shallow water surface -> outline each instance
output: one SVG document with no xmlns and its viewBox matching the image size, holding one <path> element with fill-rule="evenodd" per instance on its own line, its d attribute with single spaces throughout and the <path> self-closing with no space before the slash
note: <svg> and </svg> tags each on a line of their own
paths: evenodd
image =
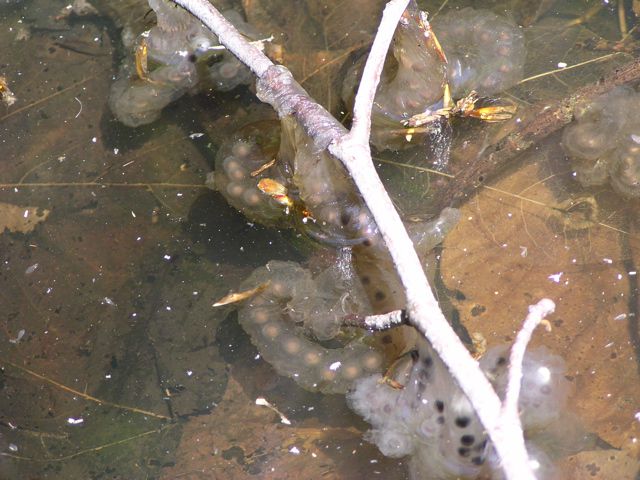
<svg viewBox="0 0 640 480">
<path fill-rule="evenodd" d="M 0 3 L 0 73 L 18 100 L 10 106 L 0 103 L 0 310 L 0 478 L 165 479 L 408 478 L 405 459 L 386 458 L 362 436 L 369 426 L 348 407 L 344 396 L 307 392 L 266 363 L 239 324 L 233 308 L 213 308 L 212 303 L 240 285 L 254 269 L 276 259 L 323 266 L 336 255 L 289 229 L 275 229 L 250 221 L 204 184 L 219 148 L 242 124 L 273 117 L 269 108 L 258 103 L 251 86 L 220 93 L 209 88 L 187 94 L 166 108 L 156 122 L 132 129 L 117 122 L 108 105 L 109 90 L 122 59 L 133 54 L 120 40 L 123 29 L 139 33 L 154 22 L 145 0 L 93 1 L 96 11 L 88 16 L 66 15 L 63 1 L 28 0 Z M 466 341 L 478 333 L 490 346 L 512 342 L 529 305 L 546 296 L 557 302 L 551 332 L 537 331 L 533 342 L 564 358 L 571 387 L 567 421 L 542 434 L 541 447 L 551 452 L 560 478 L 639 479 L 640 397 L 640 344 L 638 274 L 640 251 L 640 201 L 618 195 L 608 183 L 584 188 L 576 179 L 561 144 L 560 130 L 535 144 L 459 203 L 462 219 L 432 257 L 431 268 L 443 309 Z M 524 82 L 494 95 L 518 104 L 518 120 L 528 121 L 545 101 L 550 106 L 638 56 L 636 25 L 631 6 L 625 10 L 631 32 L 622 43 L 617 8 L 591 1 L 474 1 L 418 2 L 435 16 L 463 6 L 489 8 L 525 25 Z M 369 40 L 384 2 L 250 1 L 221 0 L 218 6 L 240 10 L 258 31 L 274 35 L 281 59 L 308 90 L 345 123 L 350 118 L 338 92 L 345 65 Z M 445 187 L 519 122 L 493 124 L 457 119 L 443 135 L 452 141 L 450 162 L 426 156 L 420 147 L 399 153 L 377 152 L 378 167 L 399 209 L 409 218 L 435 215 L 430 207 Z M 557 435 L 589 441 L 557 443 Z M 256 405 L 256 398 L 265 398 L 272 407 Z"/>
</svg>

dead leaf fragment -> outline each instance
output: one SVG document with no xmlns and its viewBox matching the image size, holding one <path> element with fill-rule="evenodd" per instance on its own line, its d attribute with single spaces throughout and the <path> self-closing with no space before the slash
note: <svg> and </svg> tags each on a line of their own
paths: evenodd
<svg viewBox="0 0 640 480">
<path fill-rule="evenodd" d="M 42 222 L 48 217 L 50 210 L 46 209 L 40 209 L 37 207 L 12 205 L 8 203 L 0 202 L 0 234 L 7 230 L 16 233 L 31 233 L 37 225 Z"/>
<path fill-rule="evenodd" d="M 9 89 L 7 81 L 5 77 L 0 75 L 0 100 L 8 107 L 12 106 L 17 100 L 15 94 Z"/>
<path fill-rule="evenodd" d="M 254 296 L 255 295 L 260 293 L 266 289 L 270 282 L 265 282 L 255 288 L 241 292 L 233 292 L 228 294 L 216 302 L 211 306 L 217 307 L 239 302 Z"/>
</svg>

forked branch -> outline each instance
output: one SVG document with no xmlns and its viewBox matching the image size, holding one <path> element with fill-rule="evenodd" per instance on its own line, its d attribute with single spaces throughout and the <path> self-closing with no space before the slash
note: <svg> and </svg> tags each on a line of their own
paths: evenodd
<svg viewBox="0 0 640 480">
<path fill-rule="evenodd" d="M 193 14 L 219 37 L 219 41 L 251 69 L 256 74 L 258 95 L 261 100 L 271 104 L 280 116 L 293 115 L 320 148 L 325 148 L 342 162 L 352 178 L 374 218 L 390 252 L 396 269 L 406 292 L 408 316 L 411 322 L 430 342 L 470 401 L 493 443 L 507 480 L 531 480 L 535 478 L 530 468 L 519 421 L 516 425 L 508 424 L 510 419 L 502 415 L 502 406 L 500 400 L 487 379 L 449 325 L 433 294 L 412 243 L 373 165 L 369 144 L 372 104 L 386 55 L 397 24 L 410 0 L 391 0 L 387 5 L 367 62 L 355 101 L 353 129 L 348 131 L 301 87 L 285 67 L 275 65 L 258 49 L 246 41 L 220 13 L 205 0 L 172 0 Z"/>
</svg>

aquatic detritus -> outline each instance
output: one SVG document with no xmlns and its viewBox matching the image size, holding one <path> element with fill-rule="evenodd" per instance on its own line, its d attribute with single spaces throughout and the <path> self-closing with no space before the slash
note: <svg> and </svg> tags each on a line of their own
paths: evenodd
<svg viewBox="0 0 640 480">
<path fill-rule="evenodd" d="M 525 57 L 525 43 L 522 31 L 514 22 L 506 17 L 498 15 L 488 10 L 468 8 L 459 10 L 453 9 L 434 18 L 432 24 L 448 60 L 447 67 L 447 76 L 454 98 L 466 97 L 471 91 L 476 91 L 480 96 L 496 94 L 511 87 L 523 78 L 523 72 Z"/>
<path fill-rule="evenodd" d="M 574 110 L 574 122 L 566 127 L 563 133 L 562 146 L 570 158 L 578 181 L 584 186 L 602 185 L 608 181 L 617 192 L 626 197 L 640 197 L 640 120 L 635 113 L 640 106 L 640 94 L 628 87 L 618 87 L 602 95 L 589 104 L 578 104 Z"/>
<path fill-rule="evenodd" d="M 410 456 L 409 467 L 411 479 L 431 478 L 436 479 L 477 478 L 492 472 L 495 478 L 500 478 L 499 466 L 486 434 L 467 398 L 454 382 L 443 363 L 424 339 L 417 348 L 405 360 L 404 368 L 396 367 L 395 380 L 405 387 L 400 389 L 392 386 L 378 374 L 358 379 L 348 397 L 351 407 L 371 424 L 372 428 L 367 434 L 367 439 L 376 444 L 382 453 L 391 457 Z M 523 364 L 523 377 L 519 408 L 525 433 L 542 429 L 561 418 L 570 386 L 564 375 L 564 364 L 562 359 L 543 350 L 533 350 L 526 353 Z M 498 347 L 489 350 L 480 361 L 480 366 L 499 394 L 503 398 L 507 379 L 508 355 L 506 347 Z M 532 445 L 527 445 L 538 467 L 536 473 L 537 478 L 547 478 L 552 467 L 545 454 Z"/>
<path fill-rule="evenodd" d="M 158 118 L 162 109 L 189 91 L 193 92 L 207 84 L 220 91 L 228 91 L 241 84 L 250 84 L 253 80 L 251 73 L 238 59 L 224 49 L 220 49 L 218 39 L 192 15 L 169 0 L 149 0 L 149 5 L 156 13 L 156 25 L 136 38 L 131 47 L 135 52 L 133 56 L 125 59 L 110 92 L 109 102 L 112 112 L 124 124 L 133 127 L 150 123 Z M 253 39 L 258 37 L 256 31 L 243 20 L 240 14 L 229 9 L 222 14 L 247 37 Z M 125 43 L 131 43 L 130 39 L 124 38 Z"/>
</svg>

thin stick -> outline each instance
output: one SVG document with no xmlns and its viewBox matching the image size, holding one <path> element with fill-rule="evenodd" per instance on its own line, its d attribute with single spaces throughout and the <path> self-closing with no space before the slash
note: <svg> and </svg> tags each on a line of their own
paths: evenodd
<svg viewBox="0 0 640 480">
<path fill-rule="evenodd" d="M 367 62 L 357 97 L 358 111 L 358 127 L 348 134 L 342 125 L 304 91 L 286 68 L 274 65 L 260 52 L 245 41 L 233 28 L 210 4 L 203 0 L 172 0 L 191 12 L 219 37 L 219 41 L 258 75 L 257 94 L 261 100 L 271 104 L 281 116 L 293 115 L 315 142 L 317 148 L 326 148 L 342 162 L 353 179 L 376 222 L 389 250 L 406 293 L 408 314 L 412 322 L 430 342 L 470 401 L 492 440 L 507 480 L 531 480 L 535 478 L 529 466 L 521 430 L 500 423 L 501 405 L 500 400 L 488 381 L 446 320 L 430 288 L 412 243 L 374 167 L 367 136 L 370 126 L 371 105 L 366 105 L 374 96 L 381 67 L 390 41 L 389 30 L 393 31 L 408 0 L 393 0 L 387 4 L 379 32 L 383 30 L 382 39 L 373 41 L 377 46 Z"/>
<path fill-rule="evenodd" d="M 60 389 L 68 392 L 87 400 L 100 404 L 145 415 L 166 420 L 171 420 L 171 418 L 167 416 L 148 411 L 134 407 L 127 406 L 103 400 L 97 398 L 74 389 L 33 371 L 25 367 L 16 364 L 7 360 L 0 360 L 0 363 L 5 363 L 17 369 L 34 377 L 49 383 Z"/>
<path fill-rule="evenodd" d="M 588 65 L 592 63 L 596 63 L 604 61 L 616 56 L 623 54 L 623 52 L 614 52 L 599 57 L 588 60 L 572 65 L 544 72 L 524 79 L 519 81 L 516 85 L 520 85 L 530 81 L 534 80 L 558 73 L 565 72 L 573 69 L 582 67 Z"/>
<path fill-rule="evenodd" d="M 374 99 L 388 50 L 398 23 L 410 0 L 391 0 L 385 7 L 381 21 L 365 65 L 353 108 L 353 121 L 350 136 L 364 142 L 368 145 L 371 127 L 371 114 Z"/>
<path fill-rule="evenodd" d="M 518 402 L 523 374 L 523 361 L 526 349 L 529 343 L 533 333 L 537 326 L 544 321 L 544 318 L 555 311 L 555 304 L 551 299 L 544 298 L 534 305 L 529 306 L 529 312 L 520 331 L 518 333 L 515 341 L 511 349 L 507 388 L 503 405 L 503 411 L 508 415 L 518 417 Z"/>
<path fill-rule="evenodd" d="M 115 446 L 130 442 L 131 441 L 157 433 L 160 433 L 165 430 L 176 427 L 177 423 L 165 424 L 159 428 L 147 431 L 119 440 L 94 447 L 81 450 L 72 454 L 51 458 L 38 458 L 26 457 L 5 452 L 0 452 L 0 456 L 3 456 L 19 460 L 26 460 L 36 462 L 59 462 L 68 460 L 90 453 L 94 453 Z"/>
</svg>

